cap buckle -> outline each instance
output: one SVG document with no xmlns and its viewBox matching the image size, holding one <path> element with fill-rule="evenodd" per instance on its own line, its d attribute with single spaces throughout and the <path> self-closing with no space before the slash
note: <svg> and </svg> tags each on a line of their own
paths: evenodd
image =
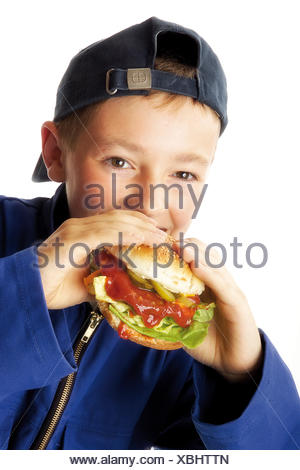
<svg viewBox="0 0 300 470">
<path fill-rule="evenodd" d="M 134 68 L 130 69 L 130 67 L 127 71 L 127 79 L 128 89 L 150 89 L 151 87 L 151 69 L 149 68 Z"/>
<path fill-rule="evenodd" d="M 116 88 L 112 90 L 110 90 L 109 85 L 110 76 L 110 72 L 114 70 L 114 68 L 112 68 L 108 70 L 106 74 L 106 92 L 111 95 L 113 95 L 117 92 L 117 88 Z"/>
</svg>

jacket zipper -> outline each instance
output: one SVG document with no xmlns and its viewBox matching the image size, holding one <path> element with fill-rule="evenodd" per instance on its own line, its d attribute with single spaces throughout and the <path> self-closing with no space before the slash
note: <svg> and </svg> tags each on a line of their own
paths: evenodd
<svg viewBox="0 0 300 470">
<path fill-rule="evenodd" d="M 78 370 L 61 379 L 59 384 L 51 406 L 38 434 L 33 443 L 30 449 L 35 450 L 45 450 L 57 426 L 68 403 L 74 384 L 77 372 Z M 89 341 L 93 335 L 97 328 L 104 318 L 102 314 L 92 311 L 89 318 L 89 325 L 82 335 L 82 328 L 73 347 L 75 363 L 79 366 L 81 359 Z"/>
</svg>

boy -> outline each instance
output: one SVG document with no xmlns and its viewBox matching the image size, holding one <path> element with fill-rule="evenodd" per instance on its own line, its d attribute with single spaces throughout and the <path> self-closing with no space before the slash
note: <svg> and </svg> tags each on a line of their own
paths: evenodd
<svg viewBox="0 0 300 470">
<path fill-rule="evenodd" d="M 45 122 L 42 127 L 42 153 L 33 176 L 34 181 L 52 180 L 61 183 L 52 199 L 38 198 L 30 200 L 2 197 L 1 202 L 1 345 L 0 440 L 2 449 L 143 449 L 147 448 L 192 449 L 294 449 L 300 448 L 300 403 L 296 388 L 289 371 L 265 333 L 257 327 L 244 295 L 224 268 L 215 268 L 205 262 L 205 247 L 199 239 L 188 240 L 199 248 L 198 263 L 192 250 L 184 249 L 183 255 L 193 271 L 211 290 L 216 302 L 217 310 L 206 340 L 197 348 L 162 351 L 147 348 L 122 339 L 105 321 L 91 322 L 93 333 L 80 353 L 78 345 L 90 322 L 91 299 L 82 282 L 88 272 L 86 247 L 93 251 L 100 243 L 118 244 L 120 232 L 124 246 L 133 242 L 149 244 L 166 242 L 168 233 L 177 239 L 188 229 L 194 209 L 191 193 L 199 201 L 207 171 L 213 159 L 218 138 L 226 126 L 226 81 L 220 63 L 208 44 L 193 31 L 154 17 L 80 51 L 72 60 L 59 86 L 54 120 Z M 168 207 L 156 193 L 155 204 L 151 205 L 149 186 L 163 183 L 169 188 L 175 184 L 182 198 L 182 209 L 178 207 L 177 192 L 171 192 Z M 127 199 L 128 187 L 143 187 L 143 205 Z M 100 186 L 104 189 L 101 201 L 94 191 Z M 68 388 L 67 401 L 62 397 Z"/>
</svg>

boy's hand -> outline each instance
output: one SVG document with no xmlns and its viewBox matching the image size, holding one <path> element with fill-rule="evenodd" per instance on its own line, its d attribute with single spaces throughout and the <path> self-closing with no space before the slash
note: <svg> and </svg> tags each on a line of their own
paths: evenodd
<svg viewBox="0 0 300 470">
<path fill-rule="evenodd" d="M 129 245 L 133 243 L 150 245 L 165 242 L 167 234 L 158 228 L 155 221 L 149 217 L 137 211 L 127 210 L 111 210 L 102 214 L 80 218 L 69 218 L 46 240 L 37 249 L 39 268 L 46 301 L 48 309 L 61 309 L 87 301 L 95 300 L 87 292 L 82 279 L 89 274 L 89 266 L 84 264 L 87 260 L 87 249 L 77 244 L 86 244 L 90 252 L 102 243 L 119 244 L 119 233 L 122 233 L 122 245 Z"/>
<path fill-rule="evenodd" d="M 190 267 L 194 274 L 202 280 L 208 288 L 201 296 L 201 300 L 206 301 L 213 300 L 216 304 L 215 314 L 208 329 L 208 335 L 200 345 L 194 349 L 182 348 L 189 354 L 198 361 L 216 369 L 230 381 L 249 380 L 249 373 L 253 375 L 262 363 L 262 347 L 259 332 L 245 296 L 235 283 L 232 277 L 224 267 L 216 268 L 210 267 L 205 260 L 205 244 L 195 238 L 187 238 L 184 242 L 193 242 L 199 249 L 198 267 L 195 266 L 195 249 L 187 247 L 183 251 L 182 256 L 186 262 L 190 263 Z M 210 250 L 210 264 L 217 265 L 220 261 L 218 253 Z"/>
</svg>

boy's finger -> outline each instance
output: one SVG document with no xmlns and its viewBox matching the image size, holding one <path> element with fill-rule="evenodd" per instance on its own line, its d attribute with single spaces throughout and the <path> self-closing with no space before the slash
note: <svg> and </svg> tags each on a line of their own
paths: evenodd
<svg viewBox="0 0 300 470">
<path fill-rule="evenodd" d="M 85 225 L 81 227 L 81 232 L 83 237 L 88 232 L 92 232 L 102 239 L 105 235 L 105 240 L 107 237 L 107 230 L 114 230 L 117 236 L 122 233 L 122 236 L 128 235 L 132 234 L 132 241 L 134 241 L 135 237 L 140 236 L 146 232 L 151 232 L 152 235 L 159 235 L 165 239 L 166 233 L 148 221 L 137 219 L 134 220 L 130 219 L 116 220 L 115 218 L 110 221 L 106 219 L 104 225 L 104 220 L 101 221 L 96 219 L 92 222 L 89 223 L 88 227 Z"/>
<path fill-rule="evenodd" d="M 152 217 L 145 214 L 139 211 L 135 210 L 128 210 L 125 212 L 128 212 L 130 216 L 131 215 L 141 218 L 143 220 L 149 221 L 150 222 L 154 224 L 154 225 L 158 225 L 159 222 L 157 221 L 153 218 Z"/>
<path fill-rule="evenodd" d="M 239 291 L 236 286 L 232 277 L 223 265 L 222 259 L 219 253 L 215 250 L 206 251 L 207 246 L 200 240 L 193 238 L 186 239 L 184 244 L 191 243 L 192 245 L 185 248 L 182 255 L 184 260 L 189 264 L 194 274 L 202 280 L 211 290 L 216 297 L 224 302 L 229 304 L 233 302 Z"/>
<path fill-rule="evenodd" d="M 124 209 L 120 210 L 115 209 L 104 214 L 109 215 L 110 212 L 114 217 L 120 217 L 125 216 L 130 218 L 133 217 L 140 219 L 144 221 L 149 222 L 155 225 L 158 225 L 158 221 L 157 221 L 153 218 L 137 210 Z"/>
<path fill-rule="evenodd" d="M 208 286 L 216 297 L 216 300 L 219 300 L 225 304 L 233 306 L 236 305 L 239 300 L 242 296 L 242 293 L 238 287 L 235 283 L 231 275 L 224 267 L 216 269 L 211 268 L 204 264 L 199 263 L 199 267 L 195 267 L 194 261 L 190 262 L 190 266 L 194 274 L 202 280 L 206 286 Z"/>
<path fill-rule="evenodd" d="M 107 221 L 123 223 L 130 224 L 134 224 L 138 222 L 144 224 L 148 224 L 151 226 L 157 226 L 158 222 L 152 218 L 147 216 L 146 215 L 136 211 L 124 210 L 113 210 L 105 213 L 99 214 L 95 214 L 95 215 L 83 218 L 74 219 L 74 222 L 80 224 L 87 224 L 102 223 Z"/>
</svg>

